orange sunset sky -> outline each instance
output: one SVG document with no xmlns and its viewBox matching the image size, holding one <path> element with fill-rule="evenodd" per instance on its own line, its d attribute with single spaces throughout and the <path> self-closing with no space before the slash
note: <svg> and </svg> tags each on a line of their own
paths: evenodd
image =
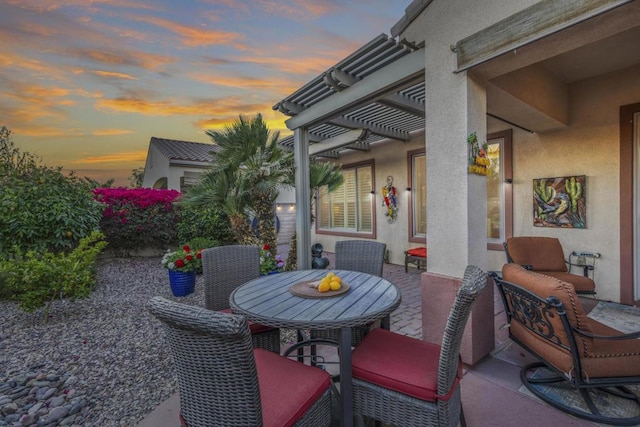
<svg viewBox="0 0 640 427">
<path fill-rule="evenodd" d="M 210 142 L 204 130 L 221 127 L 243 115 L 262 113 L 272 130 L 280 130 L 286 135 L 285 116 L 272 110 L 274 104 L 379 34 L 387 32 L 402 16 L 410 0 L 0 0 L 0 123 L 13 131 L 13 138 L 19 149 L 39 155 L 47 165 L 63 167 L 102 182 L 114 177 L 116 185 L 126 186 L 132 170 L 144 165 L 151 136 L 200 142 Z"/>
</svg>

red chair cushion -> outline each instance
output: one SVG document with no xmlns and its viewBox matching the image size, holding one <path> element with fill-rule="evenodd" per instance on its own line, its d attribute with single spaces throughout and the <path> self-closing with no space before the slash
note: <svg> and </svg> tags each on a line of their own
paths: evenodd
<svg viewBox="0 0 640 427">
<path fill-rule="evenodd" d="M 262 349 L 254 349 L 258 377 L 264 426 L 271 427 L 293 426 L 322 395 L 330 386 L 330 377 L 328 373 L 318 368 L 309 366 L 278 355 L 272 352 Z"/>
<path fill-rule="evenodd" d="M 352 369 L 353 377 L 402 393 L 427 401 L 448 400 L 449 396 L 438 396 L 437 389 L 438 367 L 441 346 L 378 328 L 369 333 L 361 343 L 353 352 L 352 359 Z M 457 382 L 462 376 L 462 362 L 458 367 Z M 455 383 L 451 390 L 455 389 Z"/>
<path fill-rule="evenodd" d="M 415 248 L 407 250 L 407 254 L 412 256 L 426 258 L 427 256 L 427 248 L 425 247 L 418 247 L 420 248 Z"/>
<path fill-rule="evenodd" d="M 275 328 L 250 321 L 249 322 L 249 326 L 251 334 L 255 333 L 259 333 L 269 331 L 277 328 Z M 230 308 L 221 310 L 219 311 L 227 313 L 232 313 L 232 311 Z"/>
</svg>

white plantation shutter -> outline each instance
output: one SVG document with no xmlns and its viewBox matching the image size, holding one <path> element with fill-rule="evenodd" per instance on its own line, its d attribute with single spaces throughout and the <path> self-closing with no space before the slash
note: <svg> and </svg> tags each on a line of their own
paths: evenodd
<svg viewBox="0 0 640 427">
<path fill-rule="evenodd" d="M 356 189 L 356 170 L 351 170 L 347 172 L 348 173 L 343 172 L 345 179 L 344 185 L 345 191 L 345 201 L 346 219 L 346 223 L 345 228 L 353 230 L 356 230 L 356 196 L 357 198 Z"/>
<path fill-rule="evenodd" d="M 369 233 L 373 231 L 373 222 L 372 217 L 373 211 L 371 194 L 372 186 L 372 167 L 368 165 L 349 169 L 342 169 L 344 180 L 343 184 L 330 194 L 325 186 L 320 190 L 318 196 L 318 207 L 317 212 L 319 229 L 340 231 Z"/>
<path fill-rule="evenodd" d="M 327 186 L 320 188 L 317 200 L 318 211 L 317 215 L 318 227 L 321 228 L 329 228 L 330 212 L 330 207 Z"/>
<path fill-rule="evenodd" d="M 370 167 L 357 168 L 358 198 L 358 231 L 372 232 L 372 199 L 371 195 L 372 187 L 372 172 Z"/>
</svg>

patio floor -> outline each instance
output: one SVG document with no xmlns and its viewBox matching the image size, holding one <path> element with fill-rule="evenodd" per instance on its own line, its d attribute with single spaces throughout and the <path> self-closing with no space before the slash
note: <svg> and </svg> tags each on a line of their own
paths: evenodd
<svg viewBox="0 0 640 427">
<path fill-rule="evenodd" d="M 504 313 L 498 292 L 495 289 L 496 348 L 492 353 L 467 371 L 461 383 L 463 407 L 468 427 L 490 426 L 495 427 L 509 427 L 525 423 L 536 426 L 543 425 L 547 427 L 564 426 L 593 426 L 597 424 L 572 417 L 533 398 L 518 391 L 522 385 L 519 376 L 520 366 L 529 363 L 532 359 L 526 352 L 508 339 L 506 331 L 499 327 L 505 323 Z M 391 316 L 391 330 L 403 334 L 422 339 L 421 300 L 420 276 L 423 271 L 410 267 L 408 273 L 404 273 L 404 265 L 384 264 L 384 277 L 397 285 L 402 290 L 402 304 Z M 171 427 L 178 426 L 179 399 L 176 395 L 166 401 L 139 423 L 137 427 Z M 590 310 L 595 304 L 596 300 L 587 300 L 582 302 L 586 310 Z M 330 260 L 329 269 L 333 264 L 333 253 L 324 253 Z"/>
</svg>

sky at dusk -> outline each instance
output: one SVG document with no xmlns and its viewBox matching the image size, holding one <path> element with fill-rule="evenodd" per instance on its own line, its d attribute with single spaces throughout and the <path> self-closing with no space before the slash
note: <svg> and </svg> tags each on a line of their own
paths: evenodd
<svg viewBox="0 0 640 427">
<path fill-rule="evenodd" d="M 252 116 L 260 112 L 272 129 L 287 134 L 284 115 L 271 109 L 274 104 L 379 34 L 386 33 L 403 15 L 410 0 L 0 0 L 0 123 L 13 131 L 13 139 L 20 150 L 38 154 L 48 166 L 60 166 L 102 182 L 114 177 L 117 185 L 126 185 L 133 169 L 144 166 L 151 136 L 199 142 L 210 142 L 204 130 L 219 128 L 243 115 Z"/>
</svg>

